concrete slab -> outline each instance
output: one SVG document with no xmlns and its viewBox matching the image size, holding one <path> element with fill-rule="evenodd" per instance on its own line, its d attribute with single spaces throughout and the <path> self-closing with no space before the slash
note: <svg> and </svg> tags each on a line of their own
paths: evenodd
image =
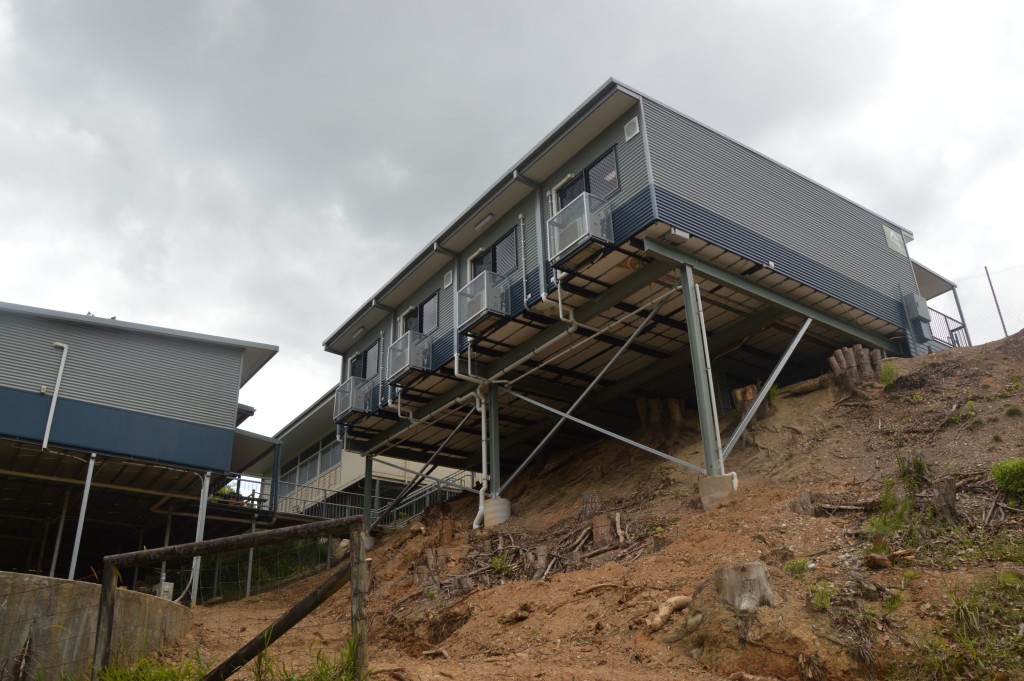
<svg viewBox="0 0 1024 681">
<path fill-rule="evenodd" d="M 698 480 L 700 498 L 705 511 L 711 510 L 721 504 L 730 494 L 738 489 L 738 478 L 735 472 L 719 476 L 701 476 Z"/>
</svg>

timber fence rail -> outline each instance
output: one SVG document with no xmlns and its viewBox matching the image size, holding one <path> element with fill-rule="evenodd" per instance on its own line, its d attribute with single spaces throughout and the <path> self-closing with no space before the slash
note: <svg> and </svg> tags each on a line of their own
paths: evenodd
<svg viewBox="0 0 1024 681">
<path fill-rule="evenodd" d="M 227 678 L 306 616 L 350 580 L 352 585 L 351 635 L 355 642 L 355 667 L 360 678 L 367 673 L 365 598 L 369 580 L 365 552 L 365 525 L 362 515 L 229 537 L 106 556 L 103 562 L 103 573 L 93 659 L 93 681 L 109 664 L 113 628 L 114 604 L 120 570 L 163 562 L 177 561 L 251 548 L 258 548 L 324 537 L 338 537 L 346 533 L 350 541 L 349 560 L 331 569 L 324 583 L 282 615 L 276 622 L 247 643 L 207 675 L 210 680 Z"/>
</svg>

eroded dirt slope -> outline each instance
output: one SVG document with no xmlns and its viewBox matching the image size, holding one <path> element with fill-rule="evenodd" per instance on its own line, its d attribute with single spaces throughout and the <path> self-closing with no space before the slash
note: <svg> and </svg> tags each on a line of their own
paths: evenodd
<svg viewBox="0 0 1024 681">
<path fill-rule="evenodd" d="M 721 506 L 706 513 L 700 506 L 695 475 L 682 467 L 607 440 L 582 450 L 551 453 L 520 478 L 511 491 L 513 518 L 497 528 L 472 531 L 476 498 L 458 499 L 444 510 L 452 525 L 437 517 L 379 541 L 373 552 L 373 584 L 368 597 L 371 663 L 382 679 L 721 679 L 738 672 L 790 679 L 924 678 L 934 670 L 918 664 L 925 646 L 950 641 L 949 622 L 973 585 L 997 577 L 1009 583 L 1024 570 L 1022 515 L 996 491 L 987 474 L 993 461 L 1024 454 L 1024 335 L 986 346 L 891 362 L 899 375 L 888 389 L 869 383 L 851 393 L 826 381 L 783 391 L 726 464 L 739 475 L 740 489 Z M 247 601 L 200 608 L 188 642 L 170 654 L 220 661 L 323 578 L 313 578 Z M 321 650 L 340 650 L 348 633 L 348 593 L 345 589 L 274 646 L 276 659 L 301 669 Z M 713 581 L 716 569 L 763 560 L 775 599 L 744 619 L 722 603 Z M 1018 678 L 1024 630 L 1007 625 L 998 641 L 1010 647 L 1000 661 L 985 664 L 976 678 Z M 668 454 L 700 462 L 695 422 L 667 437 L 634 436 Z M 928 509 L 934 486 L 947 477 L 955 487 L 958 518 L 952 526 L 936 523 Z M 694 599 L 656 632 L 646 622 L 664 600 L 681 594 Z M 586 502 L 598 500 L 610 527 L 611 544 L 597 542 Z M 911 510 L 883 532 L 876 516 L 895 500 Z M 864 563 L 871 547 L 881 559 L 874 570 Z M 803 513 L 793 505 L 806 492 Z"/>
</svg>

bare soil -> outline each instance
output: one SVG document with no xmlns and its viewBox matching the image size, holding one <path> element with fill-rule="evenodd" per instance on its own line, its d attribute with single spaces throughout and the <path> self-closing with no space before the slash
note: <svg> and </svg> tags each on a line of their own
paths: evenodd
<svg viewBox="0 0 1024 681">
<path fill-rule="evenodd" d="M 865 385 L 850 393 L 827 380 L 784 389 L 726 464 L 739 475 L 740 489 L 712 511 L 701 510 L 695 475 L 682 467 L 608 440 L 578 451 L 550 452 L 510 489 L 513 517 L 500 527 L 473 531 L 476 498 L 460 498 L 443 511 L 454 521 L 450 539 L 439 518 L 380 539 L 371 554 L 373 581 L 368 597 L 371 665 L 377 678 L 437 680 L 520 679 L 614 680 L 721 679 L 737 672 L 787 679 L 884 678 L 891 675 L 949 620 L 950 598 L 980 579 L 1008 570 L 1022 573 L 1024 565 L 984 551 L 985 537 L 1023 538 L 1024 516 L 998 495 L 987 474 L 993 461 L 1024 455 L 1024 418 L 1012 414 L 1024 404 L 1024 334 L 1003 341 L 916 358 L 891 360 L 900 375 L 891 386 Z M 879 538 L 864 535 L 865 521 L 876 509 L 884 479 L 898 479 L 897 460 L 916 456 L 926 461 L 929 481 L 954 477 L 962 529 L 977 540 L 961 544 L 940 532 L 880 570 L 864 566 L 866 549 Z M 167 655 L 219 662 L 324 579 L 316 576 L 248 600 L 199 608 L 188 640 Z M 275 659 L 299 670 L 310 665 L 318 652 L 342 650 L 349 632 L 349 593 L 346 587 L 271 648 Z M 719 598 L 714 583 L 715 569 L 763 560 L 776 601 L 743 619 Z M 695 463 L 702 461 L 694 414 L 691 424 L 666 439 L 633 435 L 660 450 Z M 584 493 L 597 496 L 612 525 L 613 544 L 602 553 L 586 531 L 594 521 L 582 517 Z M 679 595 L 693 596 L 693 602 L 655 632 L 645 622 L 665 599 Z M 823 582 L 836 591 L 831 607 L 817 611 L 807 593 Z M 801 514 L 793 506 L 802 491 L 822 507 L 817 515 Z M 781 567 L 794 558 L 808 560 L 811 570 L 795 577 Z M 1012 669 L 986 678 L 1014 678 Z M 917 495 L 924 504 L 931 492 L 924 488 Z M 616 513 L 623 538 L 613 528 Z"/>
</svg>

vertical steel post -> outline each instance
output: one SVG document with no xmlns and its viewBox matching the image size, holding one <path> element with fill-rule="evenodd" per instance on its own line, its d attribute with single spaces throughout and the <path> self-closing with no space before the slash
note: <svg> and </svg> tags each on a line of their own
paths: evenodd
<svg viewBox="0 0 1024 681">
<path fill-rule="evenodd" d="M 373 481 L 373 461 L 371 455 L 365 455 L 364 464 L 364 482 L 363 513 L 366 525 L 369 526 L 370 522 L 372 507 Z"/>
<path fill-rule="evenodd" d="M 952 290 L 955 302 L 968 346 L 972 345 L 968 328 L 967 327 L 966 321 L 956 287 L 955 286 Z"/>
<path fill-rule="evenodd" d="M 251 587 L 252 572 L 254 553 L 254 547 L 249 547 L 246 583 L 245 597 L 249 599 Z M 256 529 L 256 517 L 254 513 L 251 522 L 251 533 L 255 533 Z"/>
<path fill-rule="evenodd" d="M 996 307 L 998 316 L 1004 333 L 1004 337 L 1008 337 L 1007 327 L 1006 327 L 999 303 L 987 266 L 984 266 L 985 272 Z"/>
<path fill-rule="evenodd" d="M 201 497 L 199 507 L 199 516 L 197 521 L 196 540 L 198 542 L 203 541 L 204 537 L 206 516 L 211 474 L 208 470 L 203 477 Z M 190 598 L 190 604 L 193 608 L 196 606 L 199 588 L 201 564 L 201 556 L 194 556 L 192 564 L 192 580 Z"/>
<path fill-rule="evenodd" d="M 487 416 L 489 420 L 488 429 L 489 444 L 488 449 L 490 460 L 489 466 L 490 470 L 491 482 L 488 487 L 491 498 L 499 497 L 501 487 L 500 450 L 499 421 L 499 395 L 497 390 L 492 387 L 487 398 L 489 403 Z"/>
<path fill-rule="evenodd" d="M 164 545 L 165 547 L 170 545 L 170 541 L 172 521 L 172 514 L 168 511 L 165 530 Z M 166 582 L 166 561 L 161 562 L 160 575 L 160 583 L 162 584 Z"/>
<path fill-rule="evenodd" d="M 142 550 L 144 546 L 144 526 L 140 526 L 138 535 L 137 550 Z M 139 565 L 135 565 L 133 570 L 132 589 L 137 589 L 138 583 Z"/>
<path fill-rule="evenodd" d="M 95 465 L 96 457 L 96 453 L 91 453 L 87 471 L 87 474 L 80 509 L 69 573 L 68 580 L 73 580 L 76 569 L 84 523 Z"/>
<path fill-rule="evenodd" d="M 692 267 L 684 265 L 682 281 L 688 336 L 704 455 L 705 467 L 708 476 L 719 476 L 725 472 L 721 457 L 721 449 L 713 390 L 713 382 L 707 348 L 702 309 Z"/>
<path fill-rule="evenodd" d="M 61 541 L 69 504 L 70 488 L 66 488 L 65 491 L 62 510 L 54 546 L 54 550 L 49 573 L 49 577 L 54 577 L 58 558 Z"/>
</svg>

